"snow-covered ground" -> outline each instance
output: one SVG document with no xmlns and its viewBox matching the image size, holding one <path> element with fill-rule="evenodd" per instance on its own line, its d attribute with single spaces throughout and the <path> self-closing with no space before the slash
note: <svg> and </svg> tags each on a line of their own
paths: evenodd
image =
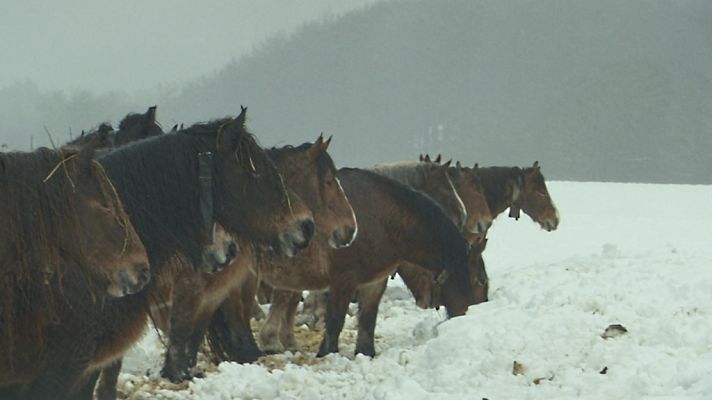
<svg viewBox="0 0 712 400">
<path fill-rule="evenodd" d="M 562 218 L 558 232 L 546 233 L 526 217 L 516 222 L 503 215 L 493 225 L 485 257 L 491 282 L 490 302 L 470 308 L 468 315 L 443 322 L 444 311 L 418 310 L 401 282 L 392 281 L 379 310 L 375 358 L 353 357 L 355 318 L 348 318 L 341 342 L 341 353 L 315 361 L 313 353 L 273 356 L 255 365 L 222 364 L 207 371 L 204 378 L 176 387 L 155 377 L 160 369 L 162 347 L 154 334 L 149 334 L 127 357 L 120 384 L 123 395 L 133 399 L 344 399 L 525 399 L 584 398 L 589 399 L 712 398 L 712 304 L 712 215 L 707 208 L 712 204 L 712 186 L 696 186 L 553 182 L 548 185 Z M 601 335 L 613 323 L 626 327 L 626 334 L 604 340 Z"/>
</svg>

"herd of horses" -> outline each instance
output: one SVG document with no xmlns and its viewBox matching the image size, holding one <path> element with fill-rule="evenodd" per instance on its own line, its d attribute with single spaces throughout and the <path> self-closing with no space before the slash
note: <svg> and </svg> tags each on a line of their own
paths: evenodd
<svg viewBox="0 0 712 400">
<path fill-rule="evenodd" d="M 390 277 L 399 273 L 420 308 L 445 307 L 448 317 L 463 316 L 471 305 L 487 301 L 488 280 L 482 255 L 492 221 L 507 208 L 514 219 L 523 211 L 548 232 L 557 229 L 559 219 L 537 162 L 530 167 L 467 167 L 422 155 L 418 161 L 376 165 L 365 169 L 336 167 L 327 150 L 332 138 L 299 145 L 264 150 L 245 126 L 246 107 L 236 116 L 164 132 L 156 121 L 155 106 L 143 114 L 129 114 L 115 130 L 106 123 L 59 148 L 0 154 L 0 384 L 1 399 L 115 399 L 123 354 L 141 338 L 149 322 L 162 332 L 167 347 L 161 376 L 174 382 L 191 379 L 200 349 L 206 340 L 215 359 L 250 363 L 264 354 L 299 349 L 293 330 L 303 290 L 310 291 L 304 307 L 311 322 L 324 318 L 324 332 L 317 356 L 338 352 L 339 337 L 350 302 L 358 302 L 358 329 L 355 352 L 374 357 L 374 333 L 379 303 Z M 272 303 L 256 341 L 250 324 L 259 297 Z"/>
</svg>

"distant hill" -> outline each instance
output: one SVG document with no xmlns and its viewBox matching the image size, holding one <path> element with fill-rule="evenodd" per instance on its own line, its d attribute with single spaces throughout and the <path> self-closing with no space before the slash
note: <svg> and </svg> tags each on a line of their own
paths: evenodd
<svg viewBox="0 0 712 400">
<path fill-rule="evenodd" d="M 321 132 L 335 136 L 331 149 L 338 165 L 360 166 L 388 160 L 416 159 L 420 152 L 439 153 L 470 164 L 525 165 L 539 159 L 547 177 L 556 179 L 649 182 L 712 183 L 712 34 L 712 2 L 704 0 L 675 1 L 626 0 L 566 1 L 415 0 L 382 2 L 340 17 L 304 26 L 290 37 L 278 36 L 211 75 L 186 84 L 132 97 L 120 94 L 66 96 L 40 94 L 31 100 L 22 91 L 35 90 L 30 84 L 0 91 L 0 126 L 41 128 L 40 122 L 49 121 L 48 126 L 87 128 L 107 119 L 116 121 L 129 111 L 143 111 L 148 105 L 159 104 L 159 118 L 168 126 L 235 114 L 242 103 L 249 107 L 248 124 L 265 145 L 294 144 L 313 139 Z M 12 122 L 21 117 L 32 124 Z M 13 107 L 17 104 L 26 104 L 21 111 Z"/>
<path fill-rule="evenodd" d="M 276 38 L 253 53 L 223 68 L 219 73 L 188 85 L 176 96 L 165 100 L 165 109 L 188 120 L 236 112 L 238 102 L 249 105 L 250 126 L 268 143 L 292 143 L 314 138 L 320 131 L 335 135 L 334 152 L 340 165 L 362 165 L 387 160 L 416 158 L 419 152 L 442 152 L 448 157 L 484 164 L 527 164 L 540 159 L 548 176 L 559 179 L 661 182 L 712 182 L 712 156 L 712 66 L 712 3 L 704 1 L 669 2 L 640 0 L 564 1 L 557 0 L 523 1 L 390 1 L 331 20 L 306 26 L 289 38 Z"/>
</svg>

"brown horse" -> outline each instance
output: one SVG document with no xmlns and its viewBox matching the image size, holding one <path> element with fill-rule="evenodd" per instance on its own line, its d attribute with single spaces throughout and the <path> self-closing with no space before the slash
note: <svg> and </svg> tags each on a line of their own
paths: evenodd
<svg viewBox="0 0 712 400">
<path fill-rule="evenodd" d="M 275 321 L 289 321 L 278 326 L 275 333 L 259 335 L 274 338 L 292 335 L 294 311 L 302 290 L 330 290 L 325 335 L 320 347 L 319 356 L 338 351 L 338 339 L 348 305 L 357 289 L 359 293 L 359 335 L 356 348 L 357 353 L 374 356 L 373 335 L 378 305 L 388 277 L 400 262 L 412 262 L 434 271 L 444 280 L 443 300 L 450 316 L 463 315 L 471 302 L 466 263 L 467 244 L 442 209 L 426 196 L 397 182 L 368 171 L 355 169 L 340 169 L 338 176 L 357 216 L 359 223 L 359 235 L 350 247 L 336 250 L 318 246 L 294 260 L 300 265 L 264 264 L 260 267 L 261 278 L 277 289 L 273 295 L 273 304 L 268 318 Z M 277 308 L 275 299 L 280 297 L 289 299 L 281 309 Z"/>
<path fill-rule="evenodd" d="M 479 172 L 485 191 L 488 204 L 494 218 L 510 207 L 510 217 L 518 219 L 520 215 L 520 210 L 525 212 L 533 221 L 538 223 L 542 228 L 550 232 L 557 229 L 559 222 L 559 214 L 549 194 L 541 168 L 537 160 L 532 167 L 527 168 L 511 167 L 494 167 L 480 168 Z"/>
<path fill-rule="evenodd" d="M 463 203 L 467 218 L 462 228 L 464 237 L 472 244 L 479 241 L 472 238 L 483 236 L 492 223 L 492 217 L 484 194 L 484 190 L 479 174 L 478 168 L 463 168 L 459 162 L 454 166 L 450 166 L 450 162 L 440 165 L 440 155 L 432 163 L 429 156 L 421 157 L 421 163 L 403 162 L 388 164 L 380 164 L 370 168 L 369 170 L 406 184 L 428 195 L 446 210 L 452 221 L 456 224 L 461 220 Z M 305 306 L 297 324 L 307 323 L 312 329 L 324 317 L 327 293 L 311 292 L 305 301 Z M 398 272 L 405 271 L 407 275 L 411 269 L 419 281 L 426 279 L 428 283 L 421 283 L 421 287 L 427 284 L 432 286 L 435 278 L 427 269 L 423 269 L 414 264 L 404 263 L 398 267 Z M 476 273 L 484 267 L 477 247 L 470 263 L 470 274 Z M 422 297 L 416 299 L 419 305 L 431 305 L 430 298 L 431 288 L 429 287 Z M 268 320 L 265 331 L 274 331 L 277 324 Z M 487 293 L 476 295 L 474 300 L 476 304 L 487 298 Z M 278 341 L 265 338 L 262 343 L 269 345 Z M 291 338 L 282 338 L 286 341 L 291 342 Z M 482 286 L 473 286 L 479 291 Z"/>
<path fill-rule="evenodd" d="M 5 198 L 0 205 L 0 329 L 0 393 L 29 399 L 44 398 L 50 393 L 56 398 L 64 398 L 67 387 L 72 386 L 88 361 L 84 355 L 66 349 L 85 345 L 81 328 L 92 324 L 91 316 L 82 311 L 99 309 L 104 301 L 119 301 L 140 290 L 150 281 L 147 253 L 123 208 L 117 193 L 101 165 L 92 159 L 98 140 L 81 149 L 66 147 L 58 151 L 40 149 L 32 153 L 10 153 L 0 155 L 0 188 Z M 55 385 L 63 390 L 52 392 L 40 389 L 49 385 Z"/>
<path fill-rule="evenodd" d="M 183 275 L 165 286 L 173 294 L 165 297 L 172 299 L 169 304 L 155 304 L 152 308 L 152 313 L 159 326 L 170 338 L 162 375 L 174 382 L 189 378 L 189 369 L 195 365 L 197 352 L 214 313 L 229 295 L 241 297 L 246 290 L 254 297 L 254 284 L 250 271 L 256 264 L 254 246 L 244 239 L 241 257 L 226 270 L 213 275 L 196 273 Z M 313 213 L 317 229 L 315 238 L 335 248 L 349 245 L 353 239 L 357 229 L 353 211 L 336 177 L 336 170 L 327 150 L 331 139 L 324 141 L 321 135 L 315 143 L 306 143 L 298 147 L 287 147 L 279 149 L 272 149 L 267 152 L 283 175 L 288 186 L 295 189 L 291 196 L 293 211 L 305 214 Z M 280 258 L 272 254 L 263 254 L 261 259 Z"/>
<path fill-rule="evenodd" d="M 463 168 L 465 172 L 476 171 L 480 177 L 483 186 L 486 199 L 493 219 L 510 207 L 510 216 L 518 219 L 520 209 L 547 231 L 555 230 L 558 226 L 559 220 L 559 214 L 549 194 L 538 161 L 531 167 L 522 169 L 518 167 L 496 167 L 478 168 L 476 163 L 474 168 Z M 432 305 L 439 305 L 431 301 L 432 285 L 433 279 L 428 277 L 428 272 L 415 265 L 404 265 L 397 271 L 413 294 L 419 306 Z M 486 300 L 488 285 L 481 284 L 488 279 L 478 279 L 472 281 L 472 289 L 476 297 L 483 298 L 477 294 L 483 291 Z M 470 272 L 476 275 L 481 271 L 482 276 L 486 277 L 484 263 L 480 258 L 474 270 L 470 263 Z M 466 235 L 475 248 L 478 242 L 483 241 L 483 235 Z M 420 157 L 424 163 L 431 163 L 429 157 Z"/>
</svg>

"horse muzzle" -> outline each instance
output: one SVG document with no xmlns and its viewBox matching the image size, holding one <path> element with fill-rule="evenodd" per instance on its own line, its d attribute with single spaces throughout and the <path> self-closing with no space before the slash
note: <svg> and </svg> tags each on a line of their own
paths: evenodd
<svg viewBox="0 0 712 400">
<path fill-rule="evenodd" d="M 276 247 L 279 251 L 280 254 L 288 257 L 293 257 L 308 246 L 315 233 L 315 225 L 313 219 L 307 218 L 298 222 L 295 227 L 279 236 L 278 244 Z"/>
<path fill-rule="evenodd" d="M 222 250 L 213 250 L 209 251 L 203 255 L 203 261 L 197 269 L 199 272 L 212 273 L 216 273 L 225 269 L 233 263 L 239 254 L 238 246 L 234 241 L 230 240 L 228 244 Z"/>
<path fill-rule="evenodd" d="M 141 266 L 123 269 L 116 273 L 115 278 L 107 289 L 108 294 L 114 297 L 118 298 L 136 293 L 143 289 L 151 280 L 151 275 L 149 266 L 146 264 L 139 265 Z"/>
<path fill-rule="evenodd" d="M 335 249 L 346 247 L 350 246 L 356 238 L 357 228 L 352 226 L 348 226 L 343 229 L 337 229 L 333 231 L 331 236 L 328 241 L 329 246 Z"/>
<path fill-rule="evenodd" d="M 558 212 L 556 216 L 552 218 L 548 218 L 540 222 L 541 227 L 546 230 L 546 231 L 551 232 L 557 229 L 559 224 L 559 221 Z"/>
</svg>

